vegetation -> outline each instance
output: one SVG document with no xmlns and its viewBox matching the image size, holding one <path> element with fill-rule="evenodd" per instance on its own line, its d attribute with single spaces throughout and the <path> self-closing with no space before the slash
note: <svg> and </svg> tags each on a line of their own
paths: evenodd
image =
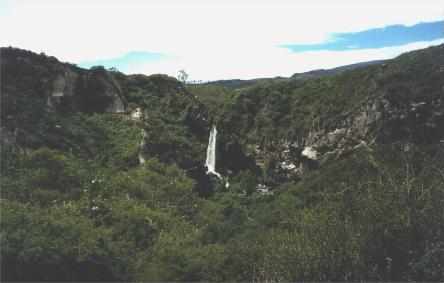
<svg viewBox="0 0 444 283">
<path fill-rule="evenodd" d="M 17 281 L 348 281 L 442 281 L 444 277 L 444 158 L 442 107 L 442 85 L 440 75 L 444 52 L 441 46 L 422 51 L 406 54 L 393 61 L 331 76 L 306 80 L 292 79 L 263 82 L 237 90 L 209 84 L 184 86 L 173 78 L 161 75 L 146 76 L 138 75 L 126 76 L 116 71 L 106 72 L 93 79 L 99 90 L 113 80 L 121 91 L 127 110 L 143 109 L 143 118 L 132 119 L 130 113 L 105 113 L 100 107 L 84 108 L 82 93 L 91 86 L 87 82 L 70 98 L 51 108 L 46 103 L 54 73 L 63 67 L 86 77 L 90 72 L 55 61 L 45 56 L 18 50 L 2 50 L 7 57 L 2 66 L 8 74 L 12 63 L 16 68 L 2 86 L 1 216 L 0 233 L 2 280 Z M 315 130 L 325 133 L 341 127 L 355 127 L 351 120 L 375 102 L 390 107 L 390 116 L 380 123 L 370 124 L 366 133 L 358 137 L 374 143 L 346 150 L 336 158 L 328 159 L 313 170 L 307 170 L 297 179 L 286 178 L 276 169 L 284 144 L 304 139 Z M 209 128 L 215 122 L 220 132 L 219 140 L 218 166 L 231 185 L 227 188 L 222 182 L 205 174 L 204 161 Z M 257 184 L 270 183 L 272 194 L 257 191 Z M 421 102 L 431 105 L 414 112 L 406 111 Z M 89 99 L 90 104 L 102 104 L 101 100 Z M 145 164 L 140 164 L 138 154 L 145 156 Z M 29 63 L 14 65 L 17 60 Z M 259 159 L 264 151 L 266 160 Z"/>
</svg>

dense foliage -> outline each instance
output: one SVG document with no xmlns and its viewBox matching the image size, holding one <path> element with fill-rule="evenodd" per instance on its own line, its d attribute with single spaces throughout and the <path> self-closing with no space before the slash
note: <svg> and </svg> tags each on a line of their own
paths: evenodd
<svg viewBox="0 0 444 283">
<path fill-rule="evenodd" d="M 418 116 L 386 121 L 382 124 L 371 125 L 366 137 L 377 142 L 345 152 L 337 158 L 326 160 L 318 169 L 306 171 L 298 180 L 281 177 L 271 164 L 279 158 L 280 144 L 300 139 L 317 129 L 329 130 L 350 125 L 348 120 L 364 103 L 384 96 L 396 113 L 410 107 L 412 102 L 434 103 L 444 97 L 438 70 L 444 54 L 442 46 L 437 48 L 403 55 L 392 62 L 310 80 L 290 79 L 264 82 L 237 90 L 218 85 L 184 86 L 175 79 L 163 75 L 145 76 L 126 76 L 118 72 L 98 69 L 100 80 L 112 80 L 121 90 L 128 113 L 106 113 L 99 107 L 88 108 L 76 93 L 57 108 L 47 108 L 46 97 L 50 83 L 45 81 L 58 63 L 44 56 L 19 52 L 18 58 L 33 57 L 31 66 L 21 63 L 2 87 L 2 135 L 0 236 L 2 280 L 21 281 L 289 281 L 411 281 L 439 281 L 444 279 L 444 148 L 439 131 L 441 118 L 431 118 L 439 109 L 426 109 Z M 217 123 L 220 132 L 218 168 L 228 178 L 231 186 L 205 174 L 204 162 L 208 131 L 212 123 Z M 264 182 L 273 184 L 272 193 L 257 191 L 257 185 Z M 253 154 L 256 146 L 269 153 L 266 160 L 260 160 Z M 143 118 L 132 119 L 130 113 L 137 108 L 143 109 Z M 99 103 L 91 91 L 88 102 Z M 139 164 L 140 153 L 145 157 L 145 163 Z"/>
</svg>

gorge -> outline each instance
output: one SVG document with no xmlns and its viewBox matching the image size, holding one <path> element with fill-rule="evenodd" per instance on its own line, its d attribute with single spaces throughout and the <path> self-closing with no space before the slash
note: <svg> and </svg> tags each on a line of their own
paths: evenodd
<svg viewBox="0 0 444 283">
<path fill-rule="evenodd" d="M 98 66 L 84 69 L 49 56 L 11 47 L 1 49 L 1 216 L 2 280 L 13 281 L 361 281 L 438 281 L 443 279 L 444 241 L 444 174 L 444 44 L 404 54 L 396 58 L 334 71 L 300 74 L 288 78 L 196 84 L 186 84 L 166 75 L 130 75 Z"/>
</svg>

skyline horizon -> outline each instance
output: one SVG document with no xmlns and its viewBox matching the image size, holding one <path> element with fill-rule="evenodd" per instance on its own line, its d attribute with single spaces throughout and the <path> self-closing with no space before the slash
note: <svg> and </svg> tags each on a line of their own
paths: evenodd
<svg viewBox="0 0 444 283">
<path fill-rule="evenodd" d="M 333 4 L 320 0 L 294 2 L 286 0 L 268 1 L 215 1 L 210 3 L 200 0 L 181 1 L 177 0 L 125 1 L 110 0 L 105 2 L 100 0 L 88 1 L 22 0 L 18 1 L 0 0 L 0 26 L 7 26 L 0 39 L 0 46 L 15 46 L 39 53 L 42 52 L 85 68 L 101 64 L 107 68 L 114 67 L 126 74 L 150 74 L 161 73 L 176 77 L 178 70 L 186 70 L 191 80 L 202 81 L 283 77 L 318 69 L 328 69 L 363 62 L 391 59 L 406 52 L 444 43 L 444 0 L 417 0 L 407 1 L 395 0 L 388 3 L 379 0 L 356 3 L 350 0 L 340 0 Z"/>
</svg>

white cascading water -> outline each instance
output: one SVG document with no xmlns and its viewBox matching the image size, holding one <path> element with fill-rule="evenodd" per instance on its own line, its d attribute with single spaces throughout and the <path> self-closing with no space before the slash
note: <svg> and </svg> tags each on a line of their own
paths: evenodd
<svg viewBox="0 0 444 283">
<path fill-rule="evenodd" d="M 146 144 L 145 138 L 146 140 L 147 133 L 143 128 L 142 131 L 142 137 L 139 146 L 139 155 L 138 153 L 139 164 L 141 165 L 145 164 L 146 161 L 143 155 L 143 151 Z"/>
<path fill-rule="evenodd" d="M 217 130 L 215 126 L 214 125 L 210 133 L 208 146 L 207 149 L 207 153 L 205 166 L 207 167 L 207 174 L 213 174 L 219 178 L 220 179 L 222 179 L 222 176 L 215 170 L 216 166 L 216 146 Z"/>
</svg>

